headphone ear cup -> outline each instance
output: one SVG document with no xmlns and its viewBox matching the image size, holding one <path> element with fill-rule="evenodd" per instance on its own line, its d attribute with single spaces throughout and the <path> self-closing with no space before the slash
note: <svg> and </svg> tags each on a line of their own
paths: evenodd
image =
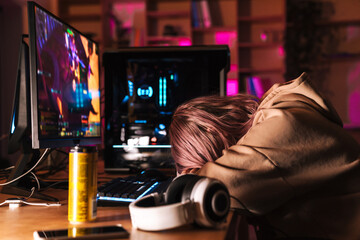
<svg viewBox="0 0 360 240">
<path fill-rule="evenodd" d="M 182 196 L 182 202 L 189 200 L 194 203 L 196 214 L 195 221 L 198 225 L 208 227 L 216 227 L 225 222 L 227 216 L 230 208 L 230 196 L 226 187 L 223 183 L 215 179 L 198 176 L 190 180 L 189 181 L 184 188 Z"/>
<path fill-rule="evenodd" d="M 204 210 L 210 222 L 217 224 L 225 221 L 227 216 L 230 209 L 230 196 L 227 188 L 222 182 L 212 179 L 209 183 L 205 194 L 204 195 L 204 200 L 203 204 Z"/>
<path fill-rule="evenodd" d="M 185 187 L 189 181 L 196 178 L 196 180 L 199 176 L 191 174 L 185 174 L 187 175 L 182 175 L 178 177 L 177 177 L 171 182 L 166 191 L 165 198 L 165 200 L 166 204 L 170 204 L 177 203 L 182 201 L 183 192 Z"/>
<path fill-rule="evenodd" d="M 182 190 L 181 202 L 186 202 L 184 201 L 189 200 L 193 201 L 192 197 L 194 194 L 194 187 L 195 185 L 199 180 L 205 178 L 197 175 L 194 175 L 194 177 L 188 180 L 185 186 L 184 187 L 183 192 Z"/>
</svg>

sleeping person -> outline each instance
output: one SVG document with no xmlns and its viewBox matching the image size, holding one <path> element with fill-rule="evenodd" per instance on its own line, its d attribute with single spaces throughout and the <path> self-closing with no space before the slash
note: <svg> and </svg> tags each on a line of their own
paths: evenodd
<svg viewBox="0 0 360 240">
<path fill-rule="evenodd" d="M 279 237 L 297 237 L 335 239 L 360 239 L 360 145 L 343 128 L 341 119 L 331 105 L 314 90 L 306 73 L 303 73 L 299 78 L 283 84 L 276 84 L 258 101 L 255 97 L 247 95 L 198 97 L 183 104 L 175 111 L 169 131 L 172 151 L 178 174 L 192 173 L 221 180 L 227 187 L 231 194 L 231 207 L 245 210 L 253 216 L 262 218 L 275 230 Z"/>
</svg>

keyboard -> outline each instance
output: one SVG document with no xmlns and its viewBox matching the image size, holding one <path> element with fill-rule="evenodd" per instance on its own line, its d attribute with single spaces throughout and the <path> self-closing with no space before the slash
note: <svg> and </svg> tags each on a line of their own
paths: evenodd
<svg viewBox="0 0 360 240">
<path fill-rule="evenodd" d="M 168 186 L 171 182 L 172 178 L 166 176 L 157 170 L 145 170 L 138 174 L 122 178 L 123 177 L 116 178 L 98 187 L 97 198 L 97 202 L 98 206 L 109 206 L 126 205 L 149 194 L 156 192 L 160 194 L 165 192 Z"/>
</svg>

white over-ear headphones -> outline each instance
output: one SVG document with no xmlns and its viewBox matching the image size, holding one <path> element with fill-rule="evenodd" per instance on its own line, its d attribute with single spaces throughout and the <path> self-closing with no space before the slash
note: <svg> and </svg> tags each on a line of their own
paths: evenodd
<svg viewBox="0 0 360 240">
<path fill-rule="evenodd" d="M 130 214 L 133 227 L 144 230 L 151 231 L 157 231 L 169 229 L 192 223 L 195 223 L 200 226 L 212 228 L 218 228 L 225 222 L 230 208 L 230 197 L 226 186 L 221 182 L 215 179 L 189 174 L 177 177 L 169 186 L 165 194 L 152 194 L 135 201 L 129 205 Z"/>
</svg>

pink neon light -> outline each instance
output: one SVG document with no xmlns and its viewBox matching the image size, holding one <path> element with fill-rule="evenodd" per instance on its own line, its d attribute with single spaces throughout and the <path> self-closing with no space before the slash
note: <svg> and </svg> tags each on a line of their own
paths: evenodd
<svg viewBox="0 0 360 240">
<path fill-rule="evenodd" d="M 227 82 L 227 96 L 235 95 L 238 94 L 238 80 L 236 79 L 228 79 Z"/>
<path fill-rule="evenodd" d="M 354 41 L 359 38 L 360 32 L 358 26 L 348 26 L 346 29 L 347 32 L 346 37 L 347 38 L 346 41 L 351 42 L 349 41 Z"/>
<path fill-rule="evenodd" d="M 351 92 L 348 98 L 348 105 L 349 103 L 348 109 L 348 113 L 350 120 L 351 124 L 356 125 L 360 125 L 360 110 L 359 112 L 360 106 L 360 91 L 358 90 L 353 90 L 355 91 Z"/>
<path fill-rule="evenodd" d="M 190 39 L 182 39 L 180 40 L 179 41 L 179 45 L 182 46 L 189 46 L 193 44 L 191 42 Z"/>
<path fill-rule="evenodd" d="M 138 14 L 139 13 L 143 13 L 145 8 L 145 3 L 141 2 L 130 3 L 126 3 L 118 2 L 120 3 L 115 3 L 112 7 L 112 12 L 119 22 L 120 20 L 123 28 L 132 28 L 135 18 Z"/>
<path fill-rule="evenodd" d="M 285 55 L 285 51 L 283 46 L 280 46 L 278 49 L 279 56 L 283 57 Z"/>
<path fill-rule="evenodd" d="M 238 67 L 237 68 L 237 64 L 231 64 L 230 67 L 230 71 L 237 71 Z"/>
<path fill-rule="evenodd" d="M 114 19 L 111 18 L 109 21 L 110 32 L 115 35 L 116 24 Z"/>
<path fill-rule="evenodd" d="M 264 42 L 266 42 L 268 38 L 267 34 L 263 32 L 260 34 L 260 39 Z"/>
<path fill-rule="evenodd" d="M 220 31 L 215 33 L 215 43 L 218 44 L 225 44 L 231 46 L 235 42 L 236 38 L 236 32 L 234 31 Z"/>
<path fill-rule="evenodd" d="M 228 45 L 230 49 L 235 46 L 237 36 L 235 31 L 219 31 L 215 33 L 215 43 L 217 44 L 221 44 Z M 227 90 L 226 94 L 229 96 L 238 94 L 238 80 L 236 79 L 228 79 L 227 82 Z M 237 65 L 235 64 L 231 64 L 230 67 L 230 71 L 232 71 L 236 72 L 237 70 Z"/>
<path fill-rule="evenodd" d="M 354 125 L 359 126 L 360 124 L 360 85 L 358 79 L 359 81 L 360 75 L 360 64 L 358 63 L 351 69 L 349 71 L 347 78 L 348 103 L 348 116 L 350 123 L 350 125 Z"/>
</svg>

